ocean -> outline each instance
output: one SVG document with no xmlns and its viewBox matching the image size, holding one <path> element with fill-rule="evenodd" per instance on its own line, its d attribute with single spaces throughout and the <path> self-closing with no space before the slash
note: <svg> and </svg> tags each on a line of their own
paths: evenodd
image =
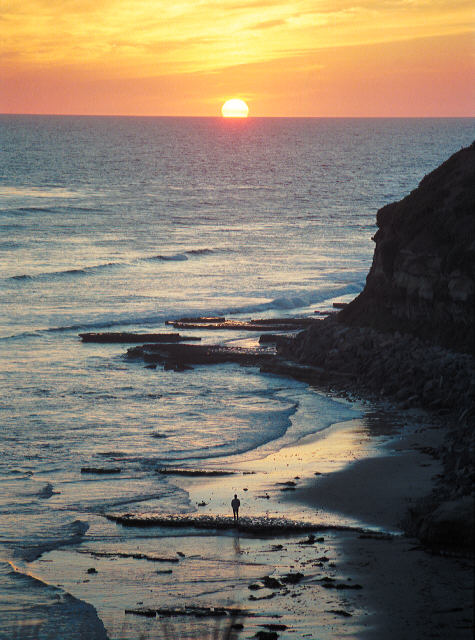
<svg viewBox="0 0 475 640">
<path fill-rule="evenodd" d="M 77 335 L 85 331 L 168 331 L 164 321 L 184 316 L 221 315 L 234 319 L 285 317 L 330 311 L 334 301 L 349 301 L 362 290 L 372 259 L 376 210 L 412 191 L 425 174 L 474 139 L 474 119 L 143 118 L 0 115 L 0 431 L 2 443 L 0 463 L 0 612 L 8 638 L 26 605 L 35 604 L 48 617 L 57 605 L 58 589 L 31 577 L 28 564 L 62 547 L 118 539 L 100 514 L 120 510 L 182 513 L 194 509 L 186 490 L 155 472 L 163 465 L 200 467 L 257 459 L 329 426 L 361 415 L 359 409 L 337 399 L 316 393 L 303 383 L 233 365 L 200 367 L 184 372 L 153 370 L 124 357 L 127 345 L 82 344 Z M 196 330 L 186 332 L 208 342 L 248 345 L 256 338 L 242 331 L 203 334 Z M 120 465 L 121 477 L 85 478 L 80 468 Z M 61 599 L 65 619 L 87 609 L 87 598 L 74 600 Z M 96 637 L 105 637 L 103 627 L 94 620 Z M 79 637 L 66 625 L 60 637 Z"/>
</svg>

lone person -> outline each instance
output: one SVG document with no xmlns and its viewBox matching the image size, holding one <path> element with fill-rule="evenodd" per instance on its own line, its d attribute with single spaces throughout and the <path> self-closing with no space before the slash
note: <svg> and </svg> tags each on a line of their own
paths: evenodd
<svg viewBox="0 0 475 640">
<path fill-rule="evenodd" d="M 237 494 L 234 494 L 234 498 L 231 502 L 231 505 L 233 510 L 233 514 L 234 522 L 239 522 L 239 513 L 240 501 L 237 497 Z"/>
</svg>

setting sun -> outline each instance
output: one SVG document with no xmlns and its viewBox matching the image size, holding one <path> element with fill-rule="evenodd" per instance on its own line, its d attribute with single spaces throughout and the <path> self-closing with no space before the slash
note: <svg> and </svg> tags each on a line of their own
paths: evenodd
<svg viewBox="0 0 475 640">
<path fill-rule="evenodd" d="M 233 117 L 246 118 L 248 115 L 249 109 L 247 104 L 243 100 L 239 99 L 231 99 L 226 101 L 223 105 L 221 109 L 222 115 L 224 117 Z"/>
</svg>

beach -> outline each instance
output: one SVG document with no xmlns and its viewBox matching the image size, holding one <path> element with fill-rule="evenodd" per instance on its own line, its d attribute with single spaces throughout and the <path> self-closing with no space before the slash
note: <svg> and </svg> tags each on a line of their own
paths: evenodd
<svg viewBox="0 0 475 640">
<path fill-rule="evenodd" d="M 279 625 L 278 638 L 382 638 L 452 637 L 470 638 L 472 630 L 472 560 L 465 555 L 436 555 L 421 546 L 417 540 L 403 535 L 402 521 L 412 503 L 429 494 L 441 465 L 423 450 L 444 436 L 444 427 L 422 412 L 399 411 L 387 406 L 372 409 L 365 418 L 333 425 L 325 433 L 265 457 L 240 463 L 232 476 L 176 476 L 172 481 L 188 493 L 193 517 L 209 516 L 216 521 L 232 518 L 230 502 L 234 492 L 241 498 L 241 527 L 175 527 L 170 531 L 154 526 L 133 527 L 133 538 L 117 547 L 104 540 L 91 545 L 86 541 L 75 550 L 59 549 L 29 565 L 30 572 L 52 584 L 62 575 L 61 587 L 93 604 L 111 637 L 138 637 L 139 632 L 162 638 L 167 620 L 178 637 L 194 637 L 216 627 L 216 620 L 185 615 L 180 609 L 227 607 L 242 609 L 240 637 L 252 637 L 267 625 Z M 306 532 L 285 532 L 260 533 L 261 521 L 271 519 L 308 523 Z M 143 612 L 155 609 L 176 610 L 172 616 L 145 617 Z M 144 581 L 139 586 L 125 576 L 141 572 Z M 218 459 L 208 470 L 215 473 L 226 462 Z M 296 575 L 296 583 L 284 583 L 287 575 Z M 266 575 L 278 582 L 266 588 Z M 118 580 L 122 586 L 120 590 L 111 585 Z M 251 519 L 251 533 L 244 525 Z M 150 560 L 161 556 L 161 563 Z M 92 567 L 97 573 L 86 575 Z M 149 512 L 142 517 L 154 519 Z"/>
</svg>

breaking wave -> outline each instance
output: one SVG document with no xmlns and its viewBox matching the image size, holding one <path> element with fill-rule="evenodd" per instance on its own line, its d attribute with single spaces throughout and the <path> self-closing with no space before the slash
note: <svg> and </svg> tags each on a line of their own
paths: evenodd
<svg viewBox="0 0 475 640">
<path fill-rule="evenodd" d="M 8 281 L 14 281 L 18 282 L 36 280 L 43 280 L 83 276 L 99 273 L 112 268 L 130 267 L 134 263 L 126 262 L 110 262 L 106 263 L 79 268 L 37 273 L 38 274 L 23 274 L 11 276 L 5 279 Z M 180 253 L 165 255 L 158 254 L 158 255 L 139 258 L 135 263 L 155 261 L 185 261 L 192 257 L 198 257 L 215 253 L 216 250 L 204 248 L 205 249 L 192 249 Z"/>
</svg>

